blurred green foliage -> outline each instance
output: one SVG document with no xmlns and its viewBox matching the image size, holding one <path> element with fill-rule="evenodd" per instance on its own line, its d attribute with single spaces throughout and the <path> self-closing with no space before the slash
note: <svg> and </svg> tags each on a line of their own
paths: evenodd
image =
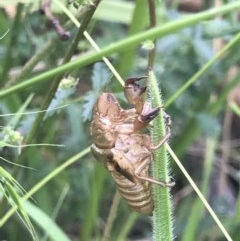
<svg viewBox="0 0 240 241">
<path fill-rule="evenodd" d="M 211 175 L 204 193 L 226 228 L 233 240 L 239 240 L 240 210 L 239 179 L 240 163 L 238 138 L 240 137 L 239 116 L 233 114 L 230 124 L 226 126 L 225 118 L 228 112 L 227 99 L 239 82 L 239 70 L 233 75 L 229 74 L 230 70 L 237 68 L 240 60 L 240 51 L 238 45 L 235 45 L 178 98 L 166 110 L 172 117 L 172 137 L 170 143 L 174 151 L 183 161 L 184 165 L 199 186 L 204 182 L 206 170 L 211 170 Z M 58 89 L 36 133 L 29 144 L 61 144 L 65 147 L 41 145 L 19 148 L 9 147 L 9 141 L 3 131 L 11 127 L 22 137 L 26 137 L 31 127 L 52 80 L 47 81 L 1 99 L 0 106 L 1 145 L 0 156 L 14 163 L 10 164 L 1 160 L 1 167 L 13 175 L 26 190 L 30 189 L 67 160 L 91 144 L 89 130 L 92 108 L 97 98 L 104 90 L 111 91 L 116 95 L 123 105 L 128 106 L 123 98 L 122 87 L 114 78 L 103 62 L 89 65 L 66 74 L 65 78 L 71 77 L 79 83 L 67 89 Z M 40 240 L 100 240 L 108 215 L 115 189 L 113 181 L 109 174 L 89 153 L 57 175 L 33 195 L 26 207 L 30 217 L 34 215 L 33 223 Z M 18 84 L 31 77 L 42 73 L 57 66 L 64 55 L 71 41 L 63 42 L 58 38 L 54 30 L 48 26 L 46 17 L 39 15 L 38 8 L 31 0 L 29 4 L 0 5 L 1 36 L 9 29 L 9 33 L 0 40 L 0 86 L 4 89 Z M 220 19 L 211 19 L 183 29 L 158 40 L 154 70 L 160 80 L 163 97 L 166 101 L 215 55 L 217 50 L 214 38 L 219 37 L 226 42 L 230 41 L 239 30 L 239 21 L 234 11 Z M 177 185 L 173 188 L 174 214 L 176 240 L 180 240 L 184 237 L 193 235 L 191 240 L 226 240 L 223 236 L 196 196 L 173 162 L 172 173 Z M 149 22 L 144 18 L 138 23 L 136 19 L 131 17 L 135 10 L 135 1 L 103 1 L 89 27 L 91 35 L 100 47 L 110 45 L 135 33 L 143 31 Z M 133 240 L 151 237 L 150 219 L 146 217 L 139 217 L 130 210 L 125 203 L 121 201 L 113 227 L 111 240 L 117 240 L 123 233 Z M 112 55 L 109 59 L 123 77 L 146 75 L 148 50 L 139 48 L 127 53 L 121 49 L 118 54 Z M 18 240 L 24 234 L 24 241 L 31 240 L 31 236 L 15 214 L 0 230 L 0 240 Z M 159 13 L 161 24 L 183 18 L 184 13 L 168 6 L 161 9 L 156 9 Z M 49 42 L 53 42 L 50 49 L 39 58 L 35 67 L 19 79 L 17 77 L 23 67 L 37 52 L 42 50 Z M 216 148 L 213 152 L 212 166 L 205 169 L 206 156 L 209 150 L 207 143 L 208 139 L 216 141 Z M 74 54 L 80 56 L 92 50 L 87 41 L 83 38 Z M 195 225 L 193 234 L 183 233 L 189 231 L 189 215 L 191 211 L 196 211 Z M 1 192 L 0 217 L 4 217 L 9 207 Z M 74 12 L 78 6 L 87 7 L 88 1 L 77 1 L 67 6 Z M 63 12 L 55 10 L 61 23 L 65 23 L 67 18 Z M 24 150 L 19 164 L 33 168 L 27 169 L 13 165 Z M 52 234 L 47 225 L 39 225 L 42 219 L 54 226 Z M 12 125 L 13 116 L 5 115 L 18 113 L 17 121 Z M 222 177 L 221 164 L 225 163 L 225 173 Z M 77 30 L 73 26 L 70 30 L 72 37 Z M 224 157 L 224 145 L 230 152 Z M 115 12 L 118 8 L 125 9 L 120 14 Z M 70 186 L 63 195 L 66 185 Z M 234 100 L 239 105 L 239 98 Z M 226 140 L 225 132 L 229 133 Z M 31 102 L 25 102 L 29 97 Z M 234 141 L 238 144 L 230 145 Z M 20 145 L 25 143 L 21 140 Z"/>
</svg>

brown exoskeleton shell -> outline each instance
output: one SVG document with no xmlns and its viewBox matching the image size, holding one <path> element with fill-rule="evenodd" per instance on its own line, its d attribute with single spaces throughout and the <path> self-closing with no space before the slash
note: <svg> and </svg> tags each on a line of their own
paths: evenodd
<svg viewBox="0 0 240 241">
<path fill-rule="evenodd" d="M 148 125 L 151 120 L 155 118 L 158 114 L 160 107 L 155 108 L 151 108 L 149 103 L 144 103 L 142 96 L 146 89 L 141 87 L 136 82 L 142 78 L 129 78 L 125 83 L 124 93 L 128 101 L 135 107 L 125 111 L 119 104 L 115 96 L 107 92 L 103 93 L 98 99 L 93 110 L 93 119 L 91 125 L 91 134 L 93 141 L 91 149 L 93 154 L 97 160 L 101 161 L 112 175 L 122 196 L 127 202 L 131 208 L 143 214 L 151 215 L 154 208 L 150 185 L 150 182 L 166 187 L 171 187 L 175 183 L 167 183 L 161 182 L 149 177 L 149 165 L 152 160 L 152 152 L 158 148 L 166 142 L 170 136 L 170 117 L 166 115 L 168 121 L 168 125 L 166 134 L 160 142 L 155 147 L 152 143 L 149 135 L 140 133 L 140 131 Z"/>
</svg>

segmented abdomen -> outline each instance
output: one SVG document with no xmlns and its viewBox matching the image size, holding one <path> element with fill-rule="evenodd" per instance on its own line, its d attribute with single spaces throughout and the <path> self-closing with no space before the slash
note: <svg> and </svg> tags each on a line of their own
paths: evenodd
<svg viewBox="0 0 240 241">
<path fill-rule="evenodd" d="M 130 181 L 125 177 L 123 175 L 119 174 L 116 172 L 112 172 L 112 175 L 118 188 L 118 189 L 122 196 L 127 202 L 130 207 L 134 210 L 140 213 L 147 215 L 152 215 L 153 209 L 153 203 L 150 184 L 148 181 L 142 182 L 134 183 Z"/>
</svg>

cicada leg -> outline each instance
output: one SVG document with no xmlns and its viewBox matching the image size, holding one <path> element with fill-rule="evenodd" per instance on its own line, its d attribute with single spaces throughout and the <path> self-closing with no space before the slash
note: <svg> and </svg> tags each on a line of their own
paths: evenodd
<svg viewBox="0 0 240 241">
<path fill-rule="evenodd" d="M 170 115 L 166 114 L 168 113 L 163 112 L 163 115 L 166 120 L 166 124 L 167 128 L 166 129 L 166 133 L 165 135 L 160 141 L 157 145 L 153 145 L 149 148 L 152 150 L 156 150 L 162 146 L 165 142 L 167 142 L 171 135 L 171 119 Z"/>
<path fill-rule="evenodd" d="M 134 174 L 136 177 L 137 178 L 143 180 L 159 185 L 163 187 L 173 187 L 175 184 L 175 182 L 167 182 L 169 183 L 159 181 L 151 177 L 142 176 L 140 175 L 143 170 L 148 166 L 151 160 L 151 157 L 150 159 L 148 155 L 146 158 L 145 156 L 143 160 L 137 169 L 135 170 Z"/>
</svg>

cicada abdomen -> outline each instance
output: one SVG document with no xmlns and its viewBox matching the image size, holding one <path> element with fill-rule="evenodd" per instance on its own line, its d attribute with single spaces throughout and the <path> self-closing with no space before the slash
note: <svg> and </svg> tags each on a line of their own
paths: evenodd
<svg viewBox="0 0 240 241">
<path fill-rule="evenodd" d="M 140 182 L 136 183 L 134 183 L 129 180 L 124 176 L 123 175 L 118 173 L 119 172 L 112 172 L 112 175 L 114 179 L 118 189 L 122 197 L 123 197 L 130 207 L 132 209 L 142 214 L 149 215 L 151 216 L 154 208 L 151 190 L 150 183 L 146 181 L 141 183 Z"/>
</svg>

